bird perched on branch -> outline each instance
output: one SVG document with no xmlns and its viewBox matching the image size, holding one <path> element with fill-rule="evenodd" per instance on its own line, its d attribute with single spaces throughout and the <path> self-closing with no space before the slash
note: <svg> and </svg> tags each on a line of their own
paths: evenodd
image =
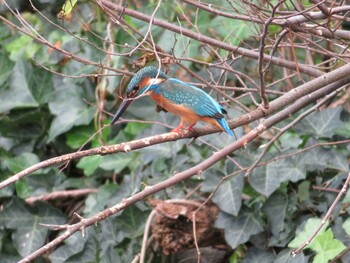
<svg viewBox="0 0 350 263">
<path fill-rule="evenodd" d="M 167 78 L 164 72 L 153 66 L 149 66 L 141 69 L 133 76 L 127 87 L 125 97 L 112 120 L 110 125 L 113 125 L 120 117 L 137 96 L 148 94 L 156 103 L 167 111 L 180 116 L 181 120 L 179 126 L 172 131 L 180 133 L 182 129 L 192 130 L 192 127 L 199 121 L 203 121 L 221 129 L 221 130 L 226 131 L 229 135 L 234 136 L 225 119 L 223 114 L 227 113 L 223 107 L 204 91 L 185 82 L 183 82 L 175 78 Z"/>
</svg>

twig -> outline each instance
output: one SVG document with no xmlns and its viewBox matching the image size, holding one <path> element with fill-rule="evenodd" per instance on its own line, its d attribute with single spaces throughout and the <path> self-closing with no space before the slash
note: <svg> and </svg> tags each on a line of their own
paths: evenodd
<svg viewBox="0 0 350 263">
<path fill-rule="evenodd" d="M 158 0 L 157 3 L 156 7 L 153 11 L 152 15 L 151 15 L 148 28 L 144 36 L 144 37 L 138 45 L 131 51 L 130 51 L 128 55 L 130 56 L 144 43 L 147 39 L 149 34 L 150 34 L 154 18 L 160 6 L 161 2 L 161 0 Z M 125 11 L 125 6 L 124 9 Z"/>
<path fill-rule="evenodd" d="M 270 143 L 266 144 L 263 151 L 257 159 L 249 168 L 245 174 L 246 178 L 247 177 L 260 161 L 270 148 L 273 143 L 280 138 L 283 134 L 297 123 L 313 112 L 337 94 L 345 89 L 345 87 L 343 87 L 336 90 L 332 92 L 333 93 L 328 94 L 321 100 L 315 105 L 306 111 L 301 114 L 294 120 L 280 130 L 280 132 L 273 137 L 269 142 Z"/>
<path fill-rule="evenodd" d="M 245 56 L 254 59 L 258 59 L 259 53 L 251 50 L 240 47 L 234 46 L 213 38 L 211 38 L 196 32 L 190 30 L 162 20 L 154 18 L 153 25 L 159 26 L 169 30 L 188 37 L 194 39 L 203 43 L 215 46 L 231 52 Z M 140 12 L 119 6 L 107 0 L 98 0 L 97 3 L 98 4 L 111 9 L 119 12 L 123 11 L 125 14 L 146 22 L 149 23 L 151 20 L 150 16 L 144 14 Z M 266 61 L 271 61 L 271 63 L 277 65 L 291 69 L 295 69 L 295 64 L 287 60 L 275 57 L 271 58 L 268 56 L 264 55 L 263 60 Z M 305 65 L 299 65 L 300 71 L 305 74 L 316 77 L 322 75 L 323 73 L 315 69 Z"/>
<path fill-rule="evenodd" d="M 61 191 L 57 191 L 43 195 L 32 197 L 26 198 L 25 201 L 30 204 L 31 204 L 37 201 L 46 201 L 63 198 L 74 198 L 86 195 L 97 192 L 97 189 L 77 189 L 75 190 L 69 190 Z"/>
<path fill-rule="evenodd" d="M 21 260 L 20 263 L 29 262 L 60 244 L 74 233 L 98 222 L 110 216 L 115 214 L 129 206 L 153 194 L 170 187 L 199 173 L 207 169 L 236 150 L 242 148 L 258 136 L 267 129 L 287 118 L 292 114 L 303 108 L 310 103 L 339 88 L 335 83 L 340 84 L 338 81 L 312 93 L 312 96 L 306 96 L 300 99 L 290 106 L 267 119 L 250 132 L 221 150 L 217 152 L 204 161 L 182 172 L 176 173 L 168 179 L 155 185 L 146 188 L 142 191 L 133 195 L 123 200 L 114 206 L 103 211 L 87 219 L 83 219 L 79 222 L 70 226 L 65 232 L 47 244 Z M 130 145 L 126 150 L 130 151 Z M 345 80 L 350 81 L 347 77 Z M 350 180 L 350 175 L 348 179 Z"/>
<path fill-rule="evenodd" d="M 305 247 L 309 245 L 312 241 L 329 219 L 335 207 L 338 203 L 342 197 L 347 191 L 347 188 L 350 182 L 350 172 L 341 190 L 333 202 L 331 206 L 328 210 L 326 214 L 323 218 L 321 223 L 310 237 L 304 242 L 295 250 L 292 251 L 291 254 L 293 257 L 295 256 L 302 251 Z"/>
<path fill-rule="evenodd" d="M 315 190 L 328 192 L 337 193 L 341 192 L 341 190 L 336 189 L 332 188 L 328 188 L 317 186 L 312 186 L 312 189 Z"/>
<path fill-rule="evenodd" d="M 262 105 L 263 109 L 268 109 L 269 105 L 269 101 L 266 92 L 265 78 L 268 71 L 268 69 L 266 66 L 263 70 L 263 63 L 265 44 L 265 40 L 268 32 L 268 28 L 271 23 L 274 19 L 275 13 L 278 7 L 286 1 L 284 0 L 279 0 L 277 4 L 273 6 L 271 13 L 271 15 L 265 22 L 263 26 L 263 31 L 260 38 L 259 52 L 258 63 L 258 71 L 260 82 L 260 96 L 262 101 Z M 272 54 L 270 57 L 272 58 Z"/>
<path fill-rule="evenodd" d="M 298 87 L 271 102 L 268 110 L 263 111 L 259 108 L 232 121 L 228 121 L 231 129 L 256 120 L 266 115 L 277 111 L 296 100 L 303 97 L 314 101 L 317 99 L 310 93 L 324 92 L 321 97 L 349 83 L 350 81 L 350 63 L 335 70 Z M 185 134 L 180 134 L 171 132 L 166 134 L 153 136 L 146 138 L 110 146 L 103 146 L 96 148 L 75 153 L 68 154 L 46 160 L 28 168 L 8 178 L 0 183 L 0 190 L 27 175 L 35 171 L 45 167 L 55 165 L 86 156 L 95 155 L 103 155 L 121 152 L 130 152 L 130 151 L 169 141 L 174 141 L 180 139 L 209 134 L 221 131 L 217 128 L 208 126 L 203 128 L 197 129 L 193 132 L 189 132 Z"/>
<path fill-rule="evenodd" d="M 325 0 L 321 1 L 317 0 L 310 0 L 310 2 L 314 3 L 321 11 L 325 16 L 329 16 L 331 13 L 327 6 L 323 3 L 327 1 Z"/>
</svg>

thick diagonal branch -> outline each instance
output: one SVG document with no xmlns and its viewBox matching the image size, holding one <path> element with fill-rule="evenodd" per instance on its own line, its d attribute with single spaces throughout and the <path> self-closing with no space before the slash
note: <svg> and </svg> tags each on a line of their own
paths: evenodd
<svg viewBox="0 0 350 263">
<path fill-rule="evenodd" d="M 195 166 L 187 170 L 178 173 L 166 180 L 153 186 L 146 187 L 144 190 L 122 201 L 114 206 L 103 211 L 92 217 L 86 219 L 82 219 L 79 223 L 69 226 L 65 232 L 44 246 L 22 260 L 19 262 L 22 263 L 29 262 L 57 246 L 72 235 L 74 233 L 89 226 L 93 225 L 102 220 L 123 210 L 133 204 L 149 196 L 172 186 L 180 182 L 189 178 L 194 175 L 199 174 L 230 154 L 238 149 L 243 147 L 250 142 L 267 129 L 292 115 L 309 104 L 321 98 L 346 84 L 350 81 L 350 77 L 346 77 L 346 78 L 328 85 L 314 92 L 308 96 L 305 96 L 298 100 L 293 104 L 264 121 L 254 129 L 247 134 L 223 149 L 215 153 L 209 158 Z"/>
</svg>

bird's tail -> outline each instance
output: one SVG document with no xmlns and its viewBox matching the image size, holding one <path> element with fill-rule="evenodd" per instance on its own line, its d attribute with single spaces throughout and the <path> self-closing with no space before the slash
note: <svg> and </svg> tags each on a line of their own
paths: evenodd
<svg viewBox="0 0 350 263">
<path fill-rule="evenodd" d="M 235 137 L 234 133 L 233 132 L 229 127 L 228 124 L 224 118 L 220 118 L 222 119 L 216 119 L 218 123 L 223 129 L 223 130 L 227 132 L 230 136 Z"/>
</svg>

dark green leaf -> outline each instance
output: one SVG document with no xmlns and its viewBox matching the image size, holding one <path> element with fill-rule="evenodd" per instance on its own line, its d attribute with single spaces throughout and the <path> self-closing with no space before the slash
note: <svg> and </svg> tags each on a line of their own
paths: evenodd
<svg viewBox="0 0 350 263">
<path fill-rule="evenodd" d="M 307 160 L 306 165 L 308 171 L 321 171 L 327 168 L 332 169 L 339 170 L 339 172 L 345 172 L 349 171 L 349 167 L 348 163 L 347 158 L 344 154 L 334 149 L 326 149 L 317 147 L 308 151 L 302 155 L 305 160 Z"/>
<path fill-rule="evenodd" d="M 343 122 L 343 123 L 339 125 L 336 131 L 337 136 L 338 135 L 345 136 L 343 137 L 348 138 L 350 133 L 350 121 L 346 121 L 348 122 Z"/>
<path fill-rule="evenodd" d="M 94 155 L 96 156 L 89 156 L 81 158 L 77 164 L 77 167 L 84 170 L 84 174 L 87 176 L 91 176 L 100 165 L 102 162 L 104 157 L 102 156 Z"/>
<path fill-rule="evenodd" d="M 248 250 L 244 260 L 243 259 L 243 263 L 270 263 L 274 261 L 274 257 L 275 257 L 272 252 L 263 251 L 263 250 L 254 247 Z"/>
<path fill-rule="evenodd" d="M 230 36 L 230 43 L 237 46 L 239 45 L 241 41 L 243 41 L 256 33 L 252 31 L 252 24 L 248 22 L 232 19 L 227 19 L 224 17 L 217 16 L 217 17 L 211 20 L 211 27 L 215 28 L 216 32 L 224 39 L 226 39 Z"/>
<path fill-rule="evenodd" d="M 291 255 L 292 250 L 285 249 L 278 254 L 274 261 L 274 263 L 307 263 L 309 262 L 308 257 L 304 256 L 304 255 L 302 252 L 294 256 Z"/>
<path fill-rule="evenodd" d="M 350 235 L 350 218 L 347 218 L 343 224 L 342 225 L 343 228 L 348 235 Z"/>
<path fill-rule="evenodd" d="M 298 198 L 300 202 L 306 201 L 310 199 L 310 181 L 303 181 L 303 182 L 299 184 L 298 189 Z"/>
<path fill-rule="evenodd" d="M 0 113 L 8 111 L 15 108 L 21 108 L 36 107 L 39 105 L 31 91 L 30 83 L 29 79 L 33 72 L 32 66 L 27 62 L 23 60 L 19 60 L 13 69 L 10 82 L 10 87 L 4 87 L 0 89 Z"/>
<path fill-rule="evenodd" d="M 0 67 L 0 88 L 0 93 L 2 88 L 4 88 L 5 87 L 3 86 L 6 80 L 7 82 L 13 70 L 15 63 L 9 59 L 6 53 L 2 51 L 0 51 L 0 62 L 1 60 Z"/>
<path fill-rule="evenodd" d="M 261 168 L 255 169 L 253 173 L 249 177 L 249 182 L 256 191 L 267 196 L 271 194 L 279 187 L 281 183 L 288 181 L 296 182 L 297 181 L 305 178 L 306 174 L 305 160 L 302 155 L 297 155 L 289 158 L 284 158 L 268 164 L 265 171 Z"/>
<path fill-rule="evenodd" d="M 225 238 L 228 243 L 233 249 L 249 240 L 250 237 L 263 231 L 263 224 L 260 218 L 255 214 L 251 211 L 245 208 L 241 210 L 241 211 L 237 217 L 221 212 L 217 220 L 216 221 L 215 226 L 219 228 L 223 228 L 225 232 Z"/>
<path fill-rule="evenodd" d="M 118 153 L 116 154 L 103 157 L 103 158 L 100 163 L 100 168 L 101 168 L 108 171 L 109 170 L 114 170 L 115 174 L 120 172 L 129 165 L 133 161 L 134 161 L 138 154 L 137 152 L 133 152 L 131 153 Z"/>
<path fill-rule="evenodd" d="M 92 238 L 90 233 L 94 230 L 88 229 L 86 230 L 85 231 L 85 237 L 81 236 L 81 232 L 76 232 L 65 241 L 63 246 L 58 247 L 53 253 L 51 253 L 49 257 L 52 263 L 69 262 L 89 262 L 84 260 L 83 259 L 83 255 L 86 250 L 88 252 L 86 248 L 88 243 Z M 71 259 L 73 261 L 68 261 Z M 90 260 L 92 260 L 91 257 Z"/>
<path fill-rule="evenodd" d="M 31 153 L 24 153 L 19 156 L 11 159 L 6 159 L 5 162 L 9 170 L 13 172 L 14 173 L 18 173 L 23 170 L 35 164 L 39 163 L 39 159 L 35 154 Z M 38 173 L 38 171 L 37 171 L 33 173 Z"/>
<path fill-rule="evenodd" d="M 149 128 L 150 126 L 150 124 L 141 123 L 135 122 L 132 122 L 128 123 L 123 131 L 125 133 L 131 136 L 131 138 L 135 138 L 139 133 L 145 129 Z"/>
<path fill-rule="evenodd" d="M 314 136 L 315 138 L 328 137 L 328 138 L 333 136 L 338 128 L 342 123 L 340 119 L 341 107 L 336 108 L 332 108 L 324 110 L 319 112 L 315 112 L 311 114 L 301 121 L 295 126 L 295 130 L 301 134 Z"/>
<path fill-rule="evenodd" d="M 94 108 L 90 107 L 85 103 L 83 102 L 84 94 L 82 88 L 75 86 L 68 87 L 57 87 L 55 96 L 49 103 L 49 107 L 52 114 L 56 116 L 53 121 L 50 128 L 49 133 L 49 141 L 51 141 L 56 137 L 72 128 L 74 126 L 85 125 L 89 124 L 93 117 L 95 112 Z"/>
<path fill-rule="evenodd" d="M 45 108 L 43 111 L 39 108 L 34 108 L 32 109 L 24 109 L 12 111 L 10 115 L 4 115 L 3 118 L 0 118 L 0 132 L 4 137 L 13 138 L 16 143 L 13 146 L 17 145 L 18 142 L 35 143 L 45 135 L 49 119 L 49 115 Z M 31 151 L 32 149 L 27 148 L 25 151 Z"/>
<path fill-rule="evenodd" d="M 241 174 L 235 176 L 231 178 L 226 179 L 220 186 L 213 198 L 213 202 L 218 205 L 221 210 L 229 214 L 236 216 L 238 215 L 241 205 L 244 176 L 245 175 Z"/>
<path fill-rule="evenodd" d="M 155 145 L 151 147 L 144 148 L 141 150 L 142 154 L 140 158 L 142 158 L 142 160 L 144 163 L 148 163 L 156 159 L 161 158 L 166 158 L 168 159 L 172 157 L 172 143 L 165 143 L 161 144 Z"/>
<path fill-rule="evenodd" d="M 119 216 L 116 225 L 116 229 L 121 229 L 129 234 L 126 236 L 131 239 L 133 239 L 142 235 L 143 234 L 144 226 L 148 217 L 149 213 L 150 212 L 145 212 L 140 210 L 140 209 L 135 206 L 131 206 L 125 210 L 121 216 Z"/>
<path fill-rule="evenodd" d="M 66 134 L 65 132 L 66 140 L 66 144 L 73 149 L 78 149 L 83 146 L 87 141 L 88 143 L 89 138 L 93 135 L 94 131 L 92 127 L 93 126 L 79 126 L 69 130 Z"/>
<path fill-rule="evenodd" d="M 210 168 L 204 171 L 202 175 L 202 176 L 204 179 L 201 189 L 204 192 L 213 192 L 219 184 L 222 178 L 225 176 L 222 170 L 222 169 L 217 168 L 218 166 L 219 165 L 215 165 Z"/>
<path fill-rule="evenodd" d="M 302 142 L 302 140 L 299 135 L 291 132 L 286 132 L 279 138 L 279 142 L 280 142 L 283 150 L 293 149 L 297 149 L 298 147 Z"/>
<path fill-rule="evenodd" d="M 21 256 L 26 256 L 37 249 L 41 247 L 44 243 L 48 233 L 48 228 L 40 226 L 39 223 L 50 224 L 62 224 L 65 222 L 65 218 L 61 212 L 44 203 L 37 203 L 33 208 L 27 205 L 21 199 L 14 198 L 11 202 L 7 204 L 1 213 L 0 220 L 0 225 L 8 229 L 14 229 L 15 231 L 12 236 L 13 241 L 17 249 Z"/>
<path fill-rule="evenodd" d="M 109 183 L 110 184 L 103 185 L 99 187 L 98 192 L 90 194 L 87 198 L 85 202 L 85 206 L 84 213 L 85 216 L 91 216 L 105 209 L 109 200 L 110 200 L 111 196 L 116 194 L 118 191 L 119 187 L 115 184 Z"/>
<path fill-rule="evenodd" d="M 288 203 L 287 196 L 284 194 L 280 192 L 275 192 L 275 193 L 271 195 L 264 205 L 262 209 L 262 210 L 267 217 L 269 224 L 271 228 L 271 232 L 275 235 L 277 235 L 282 231 L 284 230 L 286 218 L 290 216 L 290 212 L 288 212 Z"/>
<path fill-rule="evenodd" d="M 305 161 L 302 156 L 298 155 L 297 155 L 290 158 L 285 158 L 268 164 L 267 167 L 267 177 L 279 177 L 281 183 L 287 181 L 297 182 L 298 181 L 305 178 L 306 174 L 305 165 Z"/>
<path fill-rule="evenodd" d="M 34 67 L 32 71 L 28 77 L 27 75 L 28 85 L 28 86 L 35 99 L 38 103 L 43 104 L 49 102 L 53 97 L 55 95 L 54 90 L 53 83 L 52 74 L 50 73 L 46 70 L 39 67 Z"/>
</svg>

